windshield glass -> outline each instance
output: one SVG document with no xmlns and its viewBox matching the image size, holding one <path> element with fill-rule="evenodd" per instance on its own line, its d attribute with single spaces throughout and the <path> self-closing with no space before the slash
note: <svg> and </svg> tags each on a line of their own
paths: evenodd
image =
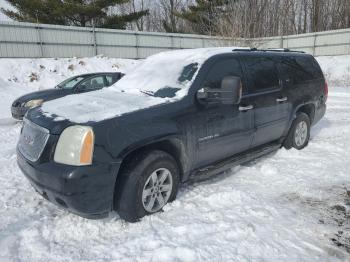
<svg viewBox="0 0 350 262">
<path fill-rule="evenodd" d="M 72 77 L 64 81 L 57 85 L 57 88 L 66 89 L 71 89 L 78 83 L 85 78 L 81 76 L 74 76 L 76 77 Z"/>
</svg>

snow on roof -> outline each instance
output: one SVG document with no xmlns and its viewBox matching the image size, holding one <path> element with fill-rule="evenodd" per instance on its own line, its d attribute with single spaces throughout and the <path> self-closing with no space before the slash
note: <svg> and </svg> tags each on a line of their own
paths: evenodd
<svg viewBox="0 0 350 262">
<path fill-rule="evenodd" d="M 44 103 L 41 109 L 47 116 L 55 116 L 57 120 L 64 118 L 77 123 L 82 123 L 90 121 L 98 121 L 158 104 L 175 101 L 182 98 L 186 95 L 202 64 L 209 58 L 217 54 L 233 52 L 231 50 L 241 47 L 223 47 L 221 48 L 208 48 L 190 49 L 170 51 L 160 53 L 150 56 L 133 69 L 126 72 L 124 77 L 111 87 L 92 92 L 68 96 L 55 100 Z M 165 88 L 170 88 L 175 90 L 174 96 L 162 98 L 152 96 L 158 91 Z M 184 67 L 195 64 L 193 74 L 187 78 L 180 78 L 184 73 Z"/>
</svg>

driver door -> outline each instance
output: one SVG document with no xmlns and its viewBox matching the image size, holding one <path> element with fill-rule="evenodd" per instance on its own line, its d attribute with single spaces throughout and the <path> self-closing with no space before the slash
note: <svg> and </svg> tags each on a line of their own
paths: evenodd
<svg viewBox="0 0 350 262">
<path fill-rule="evenodd" d="M 242 98 L 240 105 L 225 105 L 218 103 L 214 105 L 204 105 L 199 107 L 196 116 L 196 147 L 197 151 L 196 164 L 197 168 L 203 167 L 215 162 L 231 156 L 235 154 L 249 149 L 251 144 L 254 132 L 254 115 L 245 98 Z M 228 58 L 226 59 L 221 59 L 212 65 L 206 78 L 202 84 L 201 88 L 220 89 L 222 79 L 227 76 L 236 76 L 241 78 L 243 85 L 243 95 L 245 90 L 244 78 L 239 60 L 236 58 Z"/>
</svg>

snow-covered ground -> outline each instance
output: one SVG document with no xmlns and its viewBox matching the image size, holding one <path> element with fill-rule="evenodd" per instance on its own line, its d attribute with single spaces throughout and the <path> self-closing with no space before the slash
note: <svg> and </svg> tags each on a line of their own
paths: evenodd
<svg viewBox="0 0 350 262">
<path fill-rule="evenodd" d="M 70 75 L 90 71 L 128 70 L 135 62 L 128 60 L 102 58 L 68 59 L 0 59 L 0 225 L 0 261 L 348 261 L 350 251 L 350 177 L 349 173 L 350 155 L 350 56 L 344 57 L 323 57 L 318 59 L 327 75 L 330 86 L 327 115 L 313 128 L 309 146 L 302 151 L 281 149 L 276 153 L 238 167 L 207 181 L 186 184 L 181 187 L 176 201 L 166 206 L 165 212 L 143 218 L 141 222 L 134 224 L 123 222 L 115 212 L 104 220 L 86 220 L 58 208 L 36 194 L 18 168 L 16 162 L 15 148 L 21 124 L 10 119 L 9 106 L 14 98 L 24 93 L 41 88 L 51 87 Z M 38 75 L 38 81 L 29 82 L 31 73 Z M 67 69 L 73 63 L 73 70 Z"/>
</svg>

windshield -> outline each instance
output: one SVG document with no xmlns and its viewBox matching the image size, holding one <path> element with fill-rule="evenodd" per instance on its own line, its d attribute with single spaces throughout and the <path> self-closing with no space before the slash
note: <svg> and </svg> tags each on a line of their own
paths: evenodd
<svg viewBox="0 0 350 262">
<path fill-rule="evenodd" d="M 164 98 L 172 98 L 176 97 L 179 98 L 183 92 L 187 92 L 190 85 L 194 79 L 199 68 L 199 64 L 193 56 L 187 56 L 182 53 L 182 55 L 175 55 L 176 52 L 165 52 L 150 57 L 143 61 L 130 72 L 127 72 L 125 76 L 112 87 L 120 91 L 130 93 L 143 93 L 152 96 Z"/>
<path fill-rule="evenodd" d="M 74 86 L 82 80 L 85 78 L 81 76 L 75 76 L 73 77 L 72 77 L 64 81 L 57 85 L 57 88 L 66 89 L 70 89 L 74 88 Z"/>
<path fill-rule="evenodd" d="M 223 48 L 210 48 L 186 49 L 163 52 L 150 56 L 131 70 L 127 71 L 124 77 L 111 87 L 111 90 L 128 93 L 140 94 L 141 93 L 156 97 L 167 98 L 175 98 L 173 100 L 177 100 L 187 95 L 189 89 L 196 77 L 203 63 L 209 58 L 217 54 L 230 53 L 237 47 L 225 47 Z"/>
</svg>

